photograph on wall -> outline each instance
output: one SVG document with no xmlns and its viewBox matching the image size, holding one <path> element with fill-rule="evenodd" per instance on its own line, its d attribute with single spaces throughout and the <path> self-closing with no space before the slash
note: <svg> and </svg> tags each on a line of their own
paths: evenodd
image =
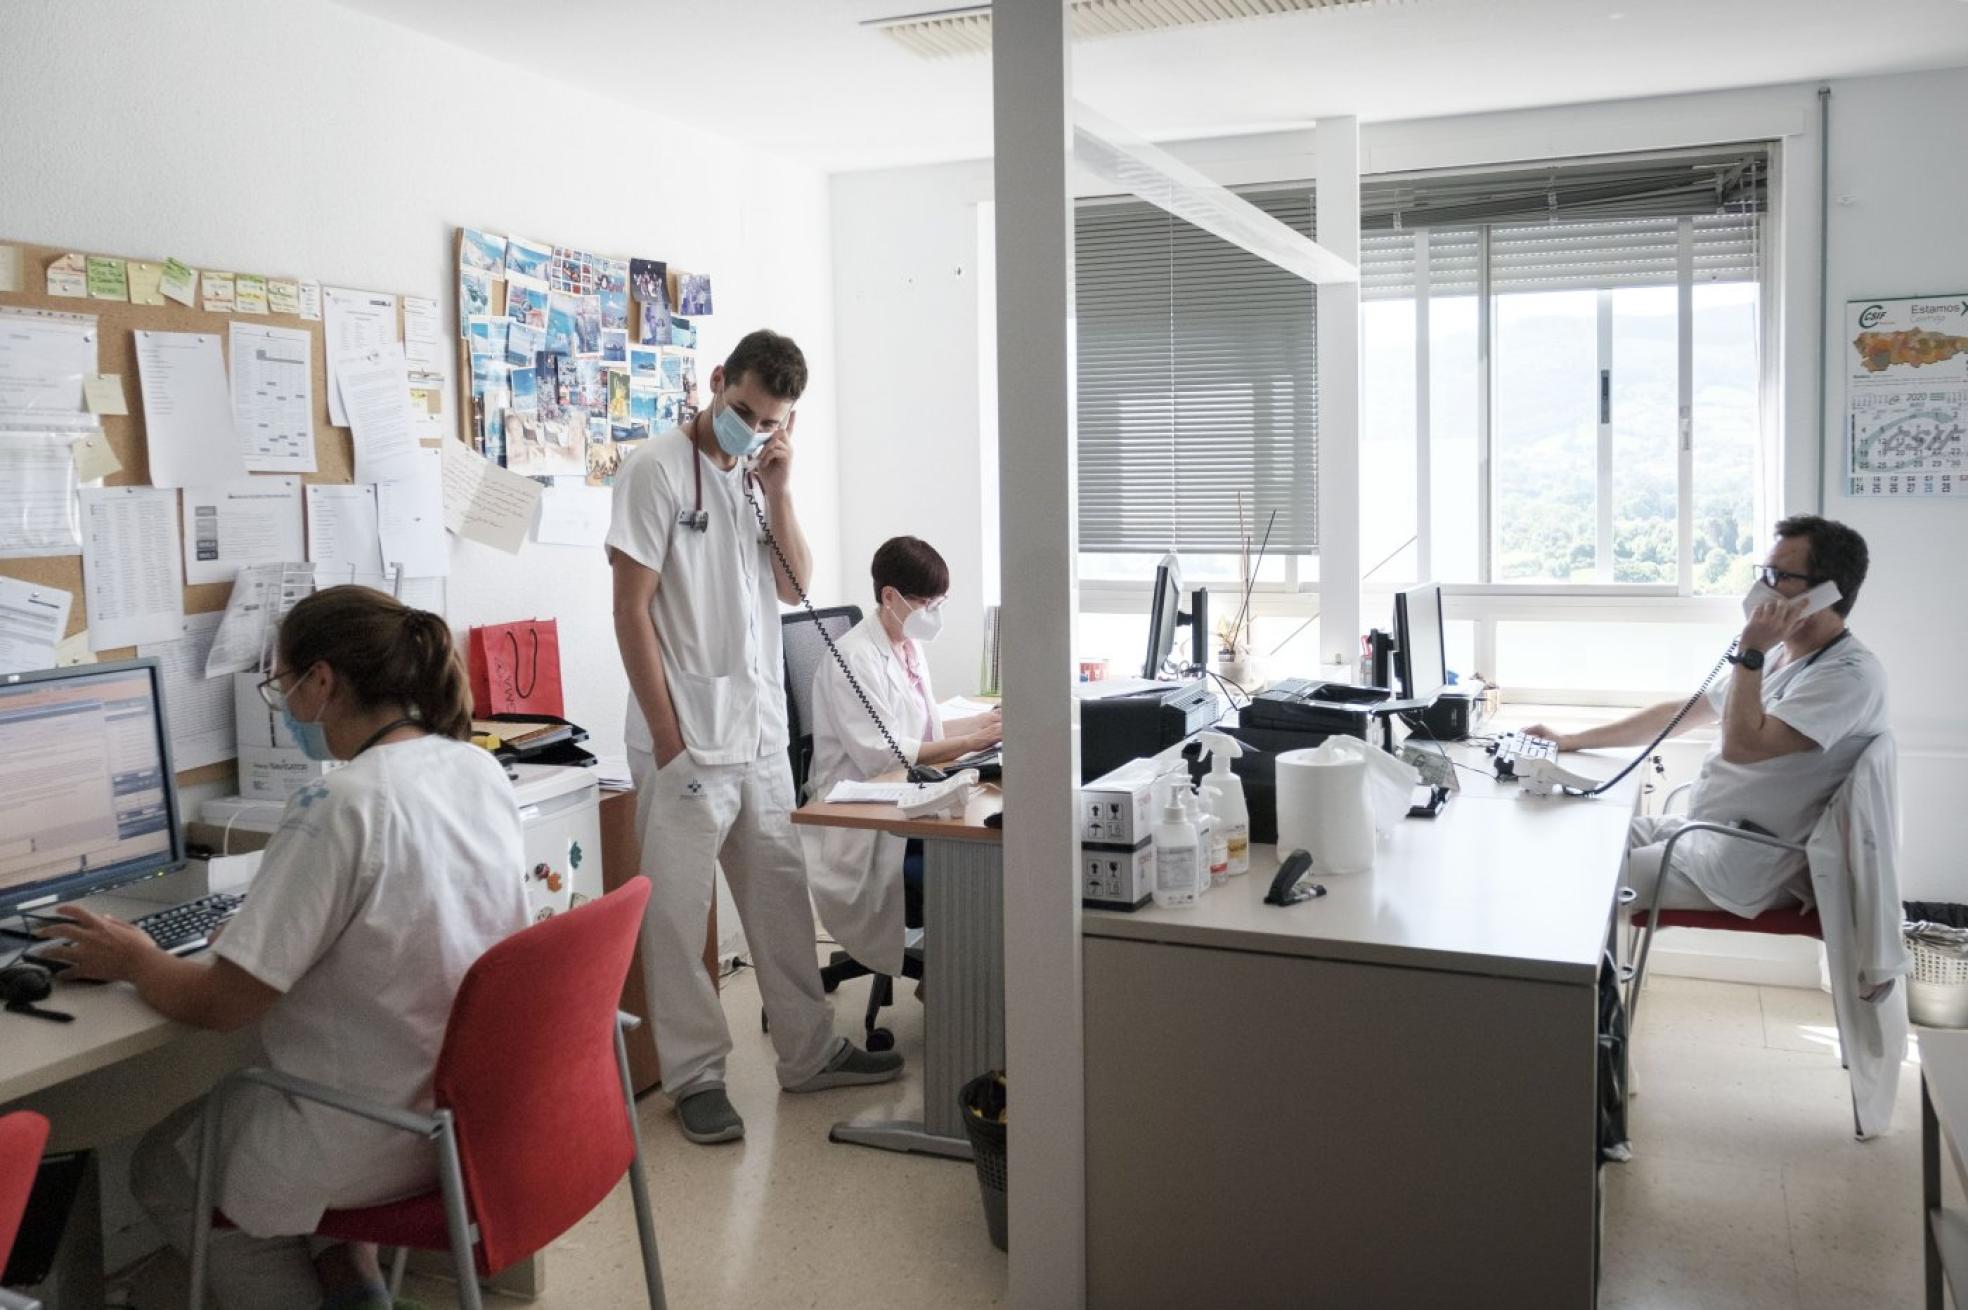
<svg viewBox="0 0 1968 1310">
<path fill-rule="evenodd" d="M 503 236 L 464 227 L 461 231 L 459 260 L 462 268 L 486 272 L 494 276 L 504 276 L 506 240 Z"/>
<path fill-rule="evenodd" d="M 508 363 L 516 365 L 533 365 L 535 356 L 544 348 L 544 328 L 516 319 L 508 319 L 506 355 Z"/>
<path fill-rule="evenodd" d="M 601 328 L 601 357 L 605 363 L 616 364 L 626 364 L 627 354 L 627 331 L 605 327 Z"/>
<path fill-rule="evenodd" d="M 545 348 L 552 353 L 571 355 L 578 353 L 576 324 L 577 298 L 572 294 L 553 290 L 549 295 L 549 304 L 546 319 Z"/>
<path fill-rule="evenodd" d="M 680 349 L 695 349 L 699 342 L 699 334 L 694 324 L 686 318 L 673 315 L 670 320 L 670 336 L 668 344 Z"/>
<path fill-rule="evenodd" d="M 600 296 L 596 294 L 581 294 L 574 298 L 576 353 L 580 355 L 599 355 L 602 349 L 601 339 L 602 323 Z"/>
<path fill-rule="evenodd" d="M 461 268 L 459 278 L 459 309 L 460 323 L 465 325 L 473 316 L 484 315 L 491 313 L 492 280 L 489 274 L 482 271 Z M 207 283 L 209 287 L 211 281 L 208 275 Z"/>
<path fill-rule="evenodd" d="M 626 369 L 606 369 L 607 403 L 607 415 L 611 422 L 626 422 L 629 418 L 630 379 Z"/>
<path fill-rule="evenodd" d="M 707 275 L 671 269 L 670 276 L 671 303 L 675 314 L 692 317 L 713 314 L 711 278 Z"/>
<path fill-rule="evenodd" d="M 602 299 L 603 330 L 618 330 L 626 332 L 629 325 L 629 289 L 630 261 L 623 259 L 607 259 L 601 265 L 599 293 Z"/>
<path fill-rule="evenodd" d="M 545 282 L 548 273 L 552 252 L 551 247 L 513 236 L 507 240 L 504 256 L 505 271 L 509 277 L 515 274 Z"/>
<path fill-rule="evenodd" d="M 506 316 L 542 330 L 546 329 L 550 308 L 550 292 L 544 281 L 510 273 L 507 279 Z"/>
<path fill-rule="evenodd" d="M 533 366 L 511 368 L 509 372 L 509 383 L 511 396 L 510 409 L 530 413 L 538 410 L 537 372 Z"/>
<path fill-rule="evenodd" d="M 650 345 L 666 344 L 670 341 L 671 317 L 668 297 L 666 264 L 662 261 L 636 258 L 630 261 L 630 285 L 634 300 L 636 339 L 639 344 Z"/>
<path fill-rule="evenodd" d="M 586 429 L 584 421 L 572 420 L 565 415 L 550 417 L 543 411 L 533 415 L 510 409 L 505 415 L 506 467 L 512 472 L 531 477 L 572 475 L 585 476 Z"/>
<path fill-rule="evenodd" d="M 613 441 L 597 442 L 590 441 L 587 450 L 587 465 L 586 482 L 592 486 L 611 486 L 621 467 L 622 463 L 640 447 L 640 441 L 617 442 Z"/>
<path fill-rule="evenodd" d="M 1848 335 L 1846 417 L 1847 491 L 1854 496 L 1956 496 L 1968 494 L 1968 293 L 1919 297 L 1849 301 L 1846 314 Z"/>
<path fill-rule="evenodd" d="M 481 314 L 472 316 L 467 321 L 466 335 L 471 356 L 477 358 L 503 359 L 507 356 L 510 320 L 500 316 Z"/>
<path fill-rule="evenodd" d="M 662 389 L 682 393 L 689 391 L 685 379 L 686 362 L 691 358 L 686 352 L 672 350 L 664 352 L 661 359 L 661 370 L 659 384 Z"/>
<path fill-rule="evenodd" d="M 652 387 L 656 385 L 660 376 L 660 351 L 655 348 L 639 345 L 630 345 L 627 349 L 627 362 L 632 380 L 639 383 L 645 383 Z"/>
<path fill-rule="evenodd" d="M 658 431 L 659 417 L 659 393 L 654 389 L 631 378 L 627 403 L 628 418 L 641 424 L 650 432 Z"/>
<path fill-rule="evenodd" d="M 472 388 L 474 396 L 482 396 L 494 391 L 504 392 L 509 388 L 510 366 L 501 358 L 495 359 L 488 356 L 474 356 L 472 360 Z"/>
<path fill-rule="evenodd" d="M 608 398 L 607 374 L 600 358 L 577 358 L 572 362 L 576 382 L 568 404 L 591 413 L 606 413 Z M 565 361 L 562 366 L 563 380 L 568 370 Z"/>
</svg>

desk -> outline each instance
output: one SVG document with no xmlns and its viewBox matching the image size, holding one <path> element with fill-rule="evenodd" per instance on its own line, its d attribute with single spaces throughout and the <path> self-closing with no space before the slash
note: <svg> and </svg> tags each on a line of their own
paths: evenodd
<svg viewBox="0 0 1968 1310">
<path fill-rule="evenodd" d="M 1379 850 L 1371 873 L 1323 878 L 1329 896 L 1283 909 L 1262 904 L 1278 852 L 1254 847 L 1251 873 L 1189 908 L 1086 913 L 1083 923 L 1086 1055 L 1088 1304 L 1592 1305 L 1596 1286 L 1599 1201 L 1596 1154 L 1598 967 L 1611 936 L 1628 820 L 1640 794 L 1637 774 L 1598 800 L 1524 798 L 1465 773 L 1470 785 L 1434 820 L 1405 820 Z M 1586 757 L 1580 771 L 1609 776 L 1614 762 Z M 1481 763 L 1479 751 L 1451 747 L 1467 764 Z"/>
<path fill-rule="evenodd" d="M 957 1099 L 964 1084 L 979 1073 L 1004 1067 L 1003 908 L 1002 847 L 998 830 L 984 826 L 985 817 L 1002 809 L 1002 796 L 995 785 L 978 788 L 961 820 L 911 820 L 891 806 L 808 804 L 793 814 L 796 825 L 871 829 L 924 840 L 924 952 L 925 1014 L 923 1118 L 912 1121 L 847 1121 L 834 1126 L 830 1140 L 963 1159 L 972 1158 Z"/>
</svg>

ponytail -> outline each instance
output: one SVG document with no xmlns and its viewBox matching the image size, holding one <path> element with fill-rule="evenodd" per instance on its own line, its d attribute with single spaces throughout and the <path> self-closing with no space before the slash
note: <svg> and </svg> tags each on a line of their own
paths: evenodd
<svg viewBox="0 0 1968 1310">
<path fill-rule="evenodd" d="M 336 586 L 303 598 L 281 623 L 278 646 L 281 666 L 299 672 L 319 663 L 327 663 L 361 706 L 400 705 L 431 733 L 461 740 L 469 736 L 471 718 L 467 674 L 447 623 L 436 614 L 407 607 L 389 595 L 361 586 Z"/>
</svg>

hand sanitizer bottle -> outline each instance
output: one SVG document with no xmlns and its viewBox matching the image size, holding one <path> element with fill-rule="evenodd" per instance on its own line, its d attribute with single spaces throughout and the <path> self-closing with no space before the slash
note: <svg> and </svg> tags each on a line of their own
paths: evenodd
<svg viewBox="0 0 1968 1310">
<path fill-rule="evenodd" d="M 1210 751 L 1211 771 L 1204 781 L 1204 791 L 1216 821 L 1217 830 L 1227 846 L 1228 873 L 1232 876 L 1248 873 L 1250 865 L 1249 848 L 1249 816 L 1242 780 L 1232 772 L 1231 761 L 1243 754 L 1240 744 L 1225 734 L 1205 731 L 1201 738 Z"/>
<path fill-rule="evenodd" d="M 1167 788 L 1160 819 L 1154 827 L 1152 836 L 1155 872 L 1152 897 L 1158 907 L 1188 907 L 1197 904 L 1197 836 L 1194 826 L 1188 821 L 1180 798 L 1181 782 L 1172 780 L 1162 784 Z"/>
</svg>

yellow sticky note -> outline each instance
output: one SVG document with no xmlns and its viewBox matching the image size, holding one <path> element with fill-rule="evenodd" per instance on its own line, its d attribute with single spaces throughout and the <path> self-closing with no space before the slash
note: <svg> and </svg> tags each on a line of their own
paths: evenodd
<svg viewBox="0 0 1968 1310">
<path fill-rule="evenodd" d="M 199 276 L 198 271 L 175 258 L 168 258 L 165 263 L 160 290 L 164 296 L 188 307 L 193 305 Z"/>
<path fill-rule="evenodd" d="M 47 271 L 47 293 L 52 296 L 67 297 L 85 297 L 88 293 L 86 258 L 81 254 L 72 252 L 63 255 L 51 262 Z"/>
<path fill-rule="evenodd" d="M 21 290 L 22 262 L 20 248 L 9 245 L 0 245 L 0 292 L 17 292 Z"/>
<path fill-rule="evenodd" d="M 73 447 L 77 480 L 83 482 L 91 482 L 119 472 L 122 466 L 103 432 L 96 430 L 79 437 Z"/>
<path fill-rule="evenodd" d="M 235 278 L 235 302 L 237 313 L 266 314 L 268 309 L 267 279 L 262 275 L 240 274 Z"/>
<path fill-rule="evenodd" d="M 121 375 L 90 375 L 84 379 L 84 397 L 87 411 L 99 415 L 128 415 L 128 410 Z"/>
<path fill-rule="evenodd" d="M 89 631 L 85 628 L 58 642 L 55 648 L 55 662 L 57 668 L 98 663 L 98 658 L 89 646 Z"/>
<path fill-rule="evenodd" d="M 228 313 L 233 312 L 235 300 L 235 282 L 232 273 L 206 270 L 203 275 L 203 291 L 202 304 L 205 311 Z"/>
<path fill-rule="evenodd" d="M 267 306 L 271 313 L 297 316 L 300 312 L 300 286 L 298 280 L 288 279 L 268 279 L 266 283 Z"/>
<path fill-rule="evenodd" d="M 164 271 L 163 265 L 153 262 L 131 260 L 127 264 L 128 294 L 131 303 L 141 305 L 161 305 L 165 303 L 161 288 Z"/>
<path fill-rule="evenodd" d="M 86 276 L 90 298 L 119 301 L 128 301 L 127 271 L 125 261 L 108 257 L 88 256 L 86 262 Z"/>
</svg>

